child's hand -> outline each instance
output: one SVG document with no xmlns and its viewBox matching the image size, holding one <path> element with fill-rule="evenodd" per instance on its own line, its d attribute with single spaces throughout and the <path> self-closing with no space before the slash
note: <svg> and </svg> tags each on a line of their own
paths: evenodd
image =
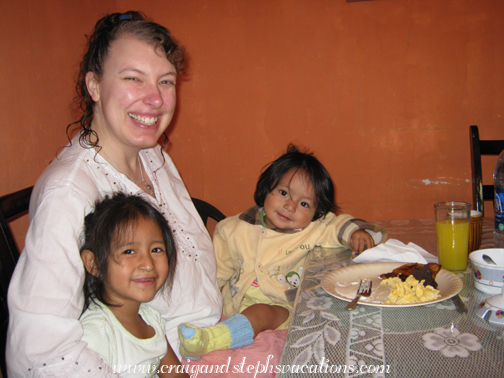
<svg viewBox="0 0 504 378">
<path fill-rule="evenodd" d="M 366 249 L 374 247 L 374 240 L 371 235 L 367 232 L 363 230 L 357 230 L 351 235 L 352 253 L 354 255 L 358 255 Z"/>
</svg>

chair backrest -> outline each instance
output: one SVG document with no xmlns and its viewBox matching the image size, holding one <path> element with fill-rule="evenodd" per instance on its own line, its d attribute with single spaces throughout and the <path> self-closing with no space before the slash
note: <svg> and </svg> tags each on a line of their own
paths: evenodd
<svg viewBox="0 0 504 378">
<path fill-rule="evenodd" d="M 218 222 L 226 218 L 224 214 L 212 205 L 202 200 L 195 198 L 191 198 L 199 214 L 202 219 L 206 227 L 207 221 L 209 217 L 213 219 Z"/>
<path fill-rule="evenodd" d="M 28 212 L 29 202 L 33 187 L 31 187 L 0 197 L 0 368 L 3 378 L 7 377 L 5 358 L 5 345 L 8 322 L 7 293 L 9 283 L 19 256 L 19 252 L 9 227 L 9 222 L 18 218 Z"/>
<path fill-rule="evenodd" d="M 494 196 L 494 185 L 483 185 L 482 174 L 481 155 L 499 155 L 504 148 L 504 140 L 480 140 L 479 135 L 478 127 L 474 125 L 470 127 L 471 166 L 472 170 L 473 207 L 484 215 L 484 200 L 493 200 Z"/>
</svg>

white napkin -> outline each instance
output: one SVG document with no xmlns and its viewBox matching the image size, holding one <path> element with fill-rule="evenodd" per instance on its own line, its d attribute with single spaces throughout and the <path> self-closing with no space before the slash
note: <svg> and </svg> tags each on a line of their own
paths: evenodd
<svg viewBox="0 0 504 378">
<path fill-rule="evenodd" d="M 430 262 L 438 263 L 438 258 L 417 245 L 411 242 L 406 245 L 400 241 L 395 239 L 389 239 L 388 241 L 375 247 L 364 251 L 352 260 L 356 263 L 389 262 L 421 263 L 426 264 Z"/>
</svg>

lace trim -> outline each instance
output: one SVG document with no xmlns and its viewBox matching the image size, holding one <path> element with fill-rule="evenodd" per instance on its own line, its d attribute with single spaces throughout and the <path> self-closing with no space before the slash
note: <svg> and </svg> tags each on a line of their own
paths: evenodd
<svg viewBox="0 0 504 378">
<path fill-rule="evenodd" d="M 144 158 L 148 164 L 147 173 L 153 184 L 155 190 L 158 209 L 162 214 L 167 219 L 176 242 L 177 246 L 178 252 L 194 259 L 194 261 L 198 261 L 198 249 L 196 248 L 196 244 L 190 235 L 185 232 L 182 225 L 177 220 L 171 212 L 159 188 L 155 167 L 153 167 L 153 162 L 149 155 L 149 151 L 143 151 Z"/>
<path fill-rule="evenodd" d="M 56 378 L 80 377 L 115 378 L 120 377 L 112 371 L 107 365 L 100 361 L 98 365 L 94 367 L 90 367 L 85 363 L 80 363 L 72 358 L 66 357 L 59 357 L 47 362 L 34 364 L 33 363 L 32 367 L 27 369 L 26 378 L 45 378 L 49 377 Z"/>
<path fill-rule="evenodd" d="M 142 151 L 143 161 L 147 163 L 145 167 L 148 175 L 153 185 L 155 199 L 148 195 L 122 173 L 118 172 L 100 156 L 87 157 L 86 162 L 92 165 L 94 169 L 99 170 L 104 174 L 109 182 L 115 187 L 114 191 L 118 191 L 132 195 L 145 195 L 149 199 L 152 204 L 156 206 L 161 213 L 167 220 L 170 226 L 177 245 L 178 251 L 183 254 L 194 259 L 194 261 L 198 261 L 199 257 L 198 250 L 194 241 L 191 236 L 184 231 L 183 227 L 172 214 L 164 198 L 160 189 L 156 173 L 153 166 L 154 163 L 150 156 L 148 151 Z M 98 161 L 99 158 L 104 161 Z"/>
</svg>

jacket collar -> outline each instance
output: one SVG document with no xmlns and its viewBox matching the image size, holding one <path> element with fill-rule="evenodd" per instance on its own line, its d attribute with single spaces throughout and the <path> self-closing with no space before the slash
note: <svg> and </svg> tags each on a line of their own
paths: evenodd
<svg viewBox="0 0 504 378">
<path fill-rule="evenodd" d="M 267 229 L 270 229 L 276 232 L 283 233 L 296 233 L 301 231 L 304 229 L 292 229 L 286 230 L 278 228 L 271 228 L 267 226 L 264 220 L 264 208 L 259 206 L 255 205 L 244 212 L 240 214 L 239 219 L 248 223 L 252 225 L 255 225 L 263 227 Z"/>
</svg>

